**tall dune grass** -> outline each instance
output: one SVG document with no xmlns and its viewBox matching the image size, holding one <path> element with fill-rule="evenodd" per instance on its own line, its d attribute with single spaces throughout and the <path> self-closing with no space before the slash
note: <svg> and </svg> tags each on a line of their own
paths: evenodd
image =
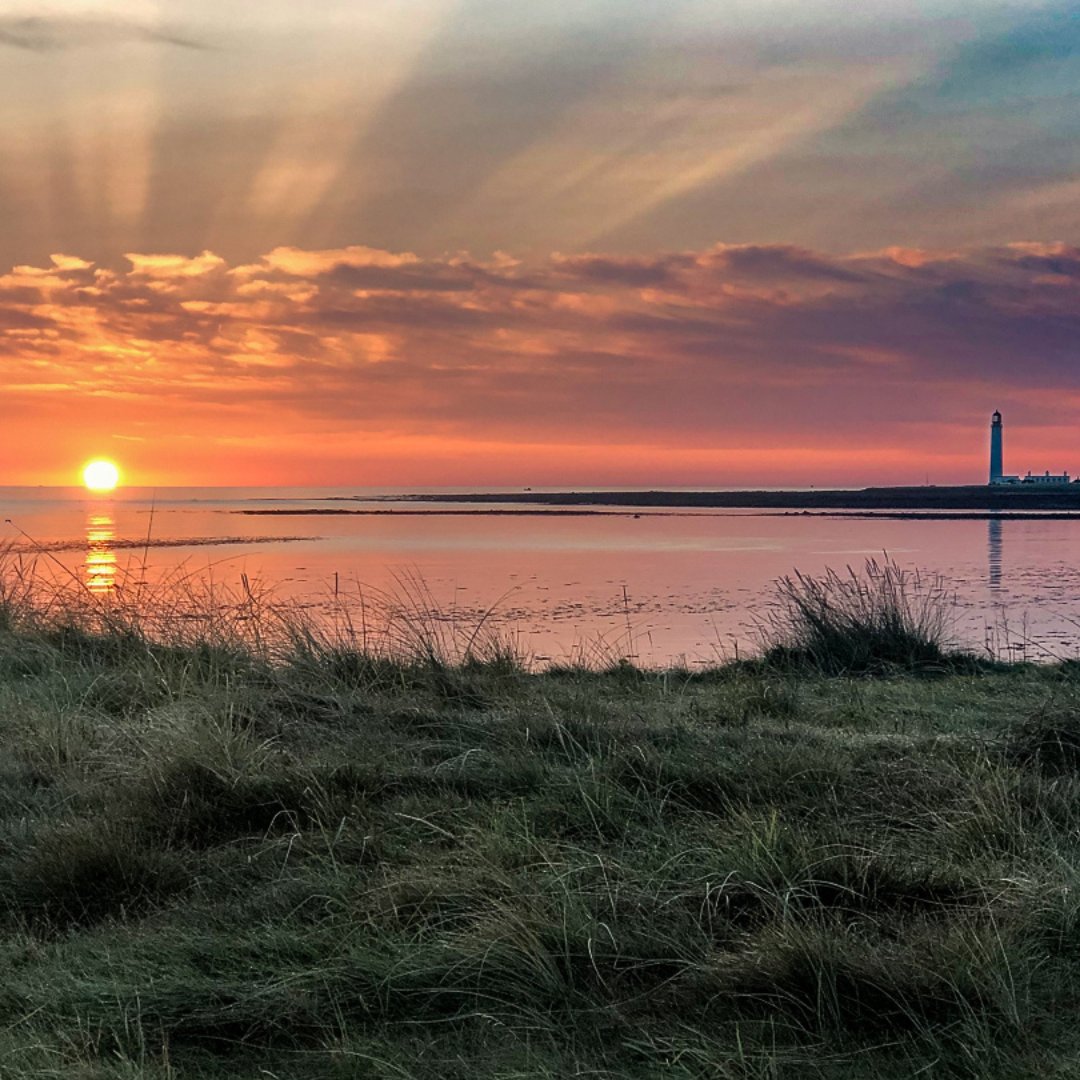
<svg viewBox="0 0 1080 1080">
<path fill-rule="evenodd" d="M 891 670 L 910 671 L 944 666 L 954 650 L 951 631 L 955 602 L 942 577 L 905 570 L 887 557 L 883 561 L 867 560 L 861 572 L 850 567 L 843 573 L 828 568 L 820 577 L 796 572 L 777 581 L 776 596 L 763 621 L 762 632 L 766 662 L 776 665 L 808 668 L 827 674 L 863 674 Z"/>
<path fill-rule="evenodd" d="M 519 668 L 528 662 L 516 635 L 498 622 L 500 598 L 477 612 L 442 603 L 419 573 L 407 571 L 396 576 L 392 588 L 383 591 L 355 583 L 342 589 L 337 582 L 322 595 L 303 599 L 281 597 L 270 582 L 241 573 L 236 580 L 222 580 L 212 565 L 193 569 L 182 563 L 153 576 L 143 564 L 119 569 L 115 586 L 106 591 L 91 591 L 74 571 L 47 555 L 32 557 L 0 551 L 0 625 L 26 633 L 63 631 L 122 638 L 156 647 L 239 650 L 268 663 L 288 661 L 299 653 L 348 652 L 399 665 L 450 668 L 491 665 Z"/>
</svg>

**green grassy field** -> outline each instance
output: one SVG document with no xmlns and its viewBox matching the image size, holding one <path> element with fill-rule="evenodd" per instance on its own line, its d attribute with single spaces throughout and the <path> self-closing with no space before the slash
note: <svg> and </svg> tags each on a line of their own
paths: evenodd
<svg viewBox="0 0 1080 1080">
<path fill-rule="evenodd" d="M 0 1077 L 129 1078 L 822 1077 L 1080 1077 L 1080 667 L 997 665 L 932 657 L 827 675 L 791 642 L 781 655 L 701 673 L 568 670 L 528 673 L 496 650 L 447 662 L 431 651 L 393 659 L 299 636 L 273 652 L 221 636 L 156 645 L 131 625 L 86 626 L 9 594 L 0 613 Z"/>
</svg>

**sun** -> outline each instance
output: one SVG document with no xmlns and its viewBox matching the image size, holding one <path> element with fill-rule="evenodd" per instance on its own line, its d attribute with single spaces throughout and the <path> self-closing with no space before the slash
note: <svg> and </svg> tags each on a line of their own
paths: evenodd
<svg viewBox="0 0 1080 1080">
<path fill-rule="evenodd" d="M 86 488 L 92 492 L 103 493 L 111 492 L 117 487 L 120 477 L 119 469 L 113 462 L 102 459 L 97 459 L 87 463 L 84 467 L 82 473 L 83 482 Z"/>
</svg>

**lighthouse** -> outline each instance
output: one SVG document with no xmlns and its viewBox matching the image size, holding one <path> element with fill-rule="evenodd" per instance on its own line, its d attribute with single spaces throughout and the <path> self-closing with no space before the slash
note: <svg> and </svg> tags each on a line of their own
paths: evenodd
<svg viewBox="0 0 1080 1080">
<path fill-rule="evenodd" d="M 1071 484 L 1069 473 L 1052 474 L 1049 470 L 1042 474 L 1034 474 L 1029 471 L 1025 476 L 1003 474 L 1003 426 L 1001 412 L 996 410 L 992 415 L 990 437 L 989 485 L 1015 484 L 1049 486 L 1062 486 Z"/>
<path fill-rule="evenodd" d="M 1003 478 L 1003 432 L 1002 417 L 1000 411 L 995 410 L 992 416 L 990 442 L 989 482 L 991 485 L 1001 483 Z"/>
</svg>

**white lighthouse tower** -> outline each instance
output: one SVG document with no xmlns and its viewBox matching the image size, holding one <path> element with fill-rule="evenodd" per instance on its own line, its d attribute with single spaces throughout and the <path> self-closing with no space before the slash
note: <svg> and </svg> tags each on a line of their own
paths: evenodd
<svg viewBox="0 0 1080 1080">
<path fill-rule="evenodd" d="M 1003 434 L 1002 415 L 996 409 L 992 416 L 991 426 L 990 443 L 989 484 L 993 485 L 1003 483 Z"/>
</svg>

